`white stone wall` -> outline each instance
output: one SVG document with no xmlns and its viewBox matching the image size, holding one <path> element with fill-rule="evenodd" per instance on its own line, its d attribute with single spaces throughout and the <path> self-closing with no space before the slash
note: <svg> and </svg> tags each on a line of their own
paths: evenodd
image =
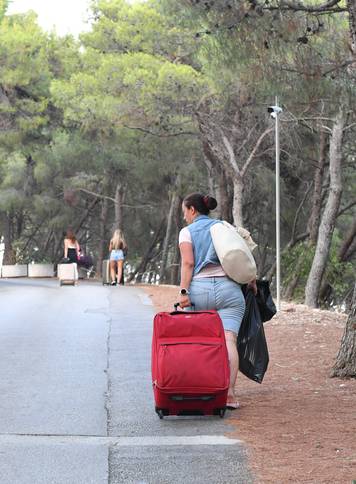
<svg viewBox="0 0 356 484">
<path fill-rule="evenodd" d="M 13 265 L 3 265 L 1 268 L 1 277 L 5 278 L 20 277 L 26 277 L 28 273 L 28 266 L 26 265 L 17 264 Z"/>
<path fill-rule="evenodd" d="M 52 264 L 38 264 L 34 263 L 36 264 L 28 264 L 28 277 L 54 277 L 54 265 Z"/>
</svg>

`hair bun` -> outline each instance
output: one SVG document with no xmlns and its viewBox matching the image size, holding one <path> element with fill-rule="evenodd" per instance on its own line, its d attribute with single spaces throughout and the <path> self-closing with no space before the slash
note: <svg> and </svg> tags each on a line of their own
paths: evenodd
<svg viewBox="0 0 356 484">
<path fill-rule="evenodd" d="M 217 206 L 217 200 L 215 198 L 208 196 L 204 196 L 204 203 L 209 210 L 214 210 Z"/>
</svg>

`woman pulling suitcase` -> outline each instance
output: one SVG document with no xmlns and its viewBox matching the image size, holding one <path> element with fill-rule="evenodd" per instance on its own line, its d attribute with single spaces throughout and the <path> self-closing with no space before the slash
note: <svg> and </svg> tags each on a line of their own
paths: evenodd
<svg viewBox="0 0 356 484">
<path fill-rule="evenodd" d="M 230 366 L 230 382 L 227 401 L 227 408 L 234 409 L 240 407 L 235 393 L 235 388 L 238 370 L 238 356 L 236 344 L 239 330 L 245 309 L 245 301 L 239 284 L 227 277 L 221 266 L 214 247 L 210 233 L 210 227 L 214 224 L 222 221 L 209 218 L 209 213 L 217 207 L 217 201 L 212 197 L 203 195 L 199 193 L 194 193 L 185 197 L 182 204 L 183 215 L 188 226 L 182 229 L 179 236 L 179 244 L 181 261 L 180 307 L 185 308 L 191 307 L 193 303 L 195 311 L 216 309 L 223 323 Z M 256 293 L 256 282 L 251 280 L 250 285 Z"/>
<path fill-rule="evenodd" d="M 69 262 L 73 263 L 77 263 L 79 258 L 80 248 L 80 246 L 74 233 L 72 229 L 68 228 L 66 232 L 66 234 L 64 238 L 64 259 Z"/>
</svg>

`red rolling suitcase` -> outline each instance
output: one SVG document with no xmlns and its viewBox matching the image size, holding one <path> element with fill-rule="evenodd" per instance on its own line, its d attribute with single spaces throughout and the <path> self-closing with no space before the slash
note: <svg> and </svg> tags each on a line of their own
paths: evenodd
<svg viewBox="0 0 356 484">
<path fill-rule="evenodd" d="M 151 368 L 156 411 L 159 417 L 171 415 L 218 415 L 223 418 L 225 412 L 229 382 L 229 364 L 224 332 L 221 320 L 217 312 L 213 311 L 176 311 L 171 313 L 163 312 L 157 314 L 154 319 Z"/>
</svg>

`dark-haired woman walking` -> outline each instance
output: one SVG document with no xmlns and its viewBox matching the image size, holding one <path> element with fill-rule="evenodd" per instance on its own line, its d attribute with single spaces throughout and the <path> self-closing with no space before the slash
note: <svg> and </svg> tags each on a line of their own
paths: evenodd
<svg viewBox="0 0 356 484">
<path fill-rule="evenodd" d="M 182 260 L 181 267 L 180 300 L 180 307 L 185 308 L 190 307 L 193 302 L 195 310 L 217 310 L 222 320 L 224 329 L 230 364 L 230 381 L 227 404 L 228 408 L 235 409 L 239 407 L 235 391 L 238 368 L 237 337 L 245 309 L 245 301 L 239 284 L 227 277 L 221 266 L 214 247 L 210 233 L 210 227 L 214 224 L 222 222 L 209 217 L 209 213 L 217 207 L 217 201 L 212 197 L 198 193 L 192 193 L 184 198 L 182 205 L 183 215 L 188 226 L 182 229 L 179 236 L 179 246 Z M 255 280 L 250 283 L 255 289 Z"/>
</svg>

